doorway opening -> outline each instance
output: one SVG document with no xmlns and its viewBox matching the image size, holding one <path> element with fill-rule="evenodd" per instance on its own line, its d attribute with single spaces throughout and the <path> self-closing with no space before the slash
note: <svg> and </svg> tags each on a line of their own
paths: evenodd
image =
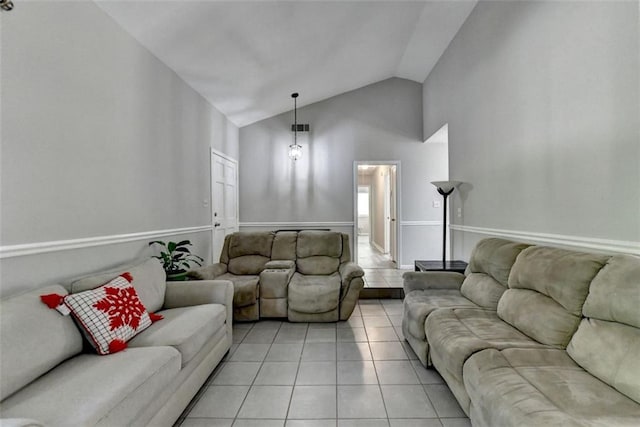
<svg viewBox="0 0 640 427">
<path fill-rule="evenodd" d="M 397 194 L 399 161 L 355 162 L 355 216 L 354 249 L 356 262 L 364 269 L 398 269 L 399 260 L 398 200 Z"/>
</svg>

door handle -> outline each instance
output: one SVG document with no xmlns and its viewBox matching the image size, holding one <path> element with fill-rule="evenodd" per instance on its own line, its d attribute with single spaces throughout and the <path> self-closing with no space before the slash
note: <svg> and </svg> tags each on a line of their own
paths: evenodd
<svg viewBox="0 0 640 427">
<path fill-rule="evenodd" d="M 222 224 L 219 223 L 214 223 L 214 227 L 218 227 Z"/>
</svg>

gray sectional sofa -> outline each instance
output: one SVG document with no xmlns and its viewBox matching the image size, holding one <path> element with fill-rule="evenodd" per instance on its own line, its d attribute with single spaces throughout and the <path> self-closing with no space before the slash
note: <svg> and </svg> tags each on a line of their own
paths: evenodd
<svg viewBox="0 0 640 427">
<path fill-rule="evenodd" d="M 219 263 L 189 271 L 188 276 L 193 279 L 225 279 L 234 283 L 234 321 L 249 321 L 261 318 L 285 318 L 293 322 L 330 322 L 348 319 L 355 308 L 360 291 L 364 287 L 363 270 L 351 261 L 348 235 L 338 232 L 314 230 L 299 231 L 263 232 L 237 232 L 226 236 Z"/>
<path fill-rule="evenodd" d="M 640 426 L 640 257 L 628 255 L 600 255 L 541 246 L 534 246 L 498 239 L 487 239 L 477 243 L 465 274 L 436 272 L 406 273 L 403 330 L 406 338 L 424 365 L 436 367 L 475 426 Z"/>
<path fill-rule="evenodd" d="M 99 425 L 104 426 L 171 426 L 179 416 L 230 348 L 232 340 L 232 309 L 233 285 L 226 281 L 165 282 L 165 273 L 156 258 L 141 263 L 71 281 L 64 286 L 55 285 L 0 300 L 0 332 L 2 339 L 0 350 L 0 425 L 39 426 Z M 64 316 L 43 304 L 39 296 L 52 293 L 61 295 L 96 288 L 125 272 L 130 272 L 138 296 L 148 310 L 162 315 L 164 319 L 156 322 L 129 341 L 127 349 L 102 357 L 86 347 L 82 334 L 70 316 Z"/>
</svg>

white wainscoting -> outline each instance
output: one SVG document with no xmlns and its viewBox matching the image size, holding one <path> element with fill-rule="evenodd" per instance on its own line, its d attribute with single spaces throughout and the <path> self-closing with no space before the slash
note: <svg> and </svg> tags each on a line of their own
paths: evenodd
<svg viewBox="0 0 640 427">
<path fill-rule="evenodd" d="M 52 241 L 13 245 L 0 246 L 0 259 L 31 255 L 75 249 L 117 244 L 177 235 L 205 232 L 210 232 L 212 229 L 212 225 L 199 226 L 142 232 L 123 234 L 64 240 Z"/>
<path fill-rule="evenodd" d="M 640 242 L 605 239 L 546 233 L 542 233 L 478 227 L 451 224 L 450 229 L 455 231 L 469 233 L 491 236 L 536 243 L 549 244 L 557 246 L 563 246 L 586 250 L 591 250 L 612 253 L 623 253 L 640 255 Z"/>
</svg>

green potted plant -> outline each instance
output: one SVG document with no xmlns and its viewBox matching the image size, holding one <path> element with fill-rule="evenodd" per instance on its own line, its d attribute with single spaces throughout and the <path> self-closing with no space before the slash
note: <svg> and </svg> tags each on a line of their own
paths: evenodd
<svg viewBox="0 0 640 427">
<path fill-rule="evenodd" d="M 155 241 L 149 242 L 149 246 L 158 245 L 162 247 L 161 251 L 159 256 L 153 256 L 161 261 L 167 276 L 167 280 L 172 281 L 185 280 L 188 269 L 194 264 L 201 266 L 204 259 L 192 253 L 188 247 L 193 245 L 189 240 L 184 240 L 176 243 L 171 241 L 167 243 L 160 241 Z"/>
</svg>

